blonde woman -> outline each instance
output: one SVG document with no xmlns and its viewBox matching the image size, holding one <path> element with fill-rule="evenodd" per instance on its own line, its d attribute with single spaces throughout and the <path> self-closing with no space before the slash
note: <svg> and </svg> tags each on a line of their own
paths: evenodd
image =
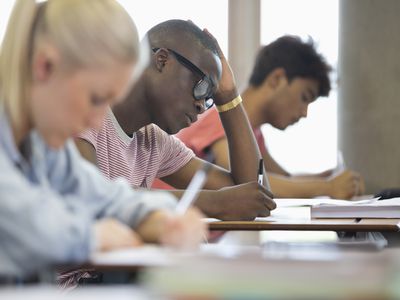
<svg viewBox="0 0 400 300">
<path fill-rule="evenodd" d="M 156 242 L 179 247 L 197 246 L 205 232 L 205 227 L 200 220 L 201 215 L 193 209 L 181 218 L 167 212 L 174 208 L 176 200 L 167 193 L 145 192 L 134 192 L 126 182 L 110 182 L 102 177 L 96 168 L 82 159 L 69 139 L 87 127 L 99 127 L 108 106 L 123 98 L 130 85 L 138 54 L 138 39 L 135 27 L 126 12 L 114 0 L 51 0 L 38 4 L 32 0 L 16 0 L 0 53 L 0 276 L 26 276 L 52 264 L 61 264 L 84 261 L 92 251 L 134 246 L 143 242 Z"/>
</svg>

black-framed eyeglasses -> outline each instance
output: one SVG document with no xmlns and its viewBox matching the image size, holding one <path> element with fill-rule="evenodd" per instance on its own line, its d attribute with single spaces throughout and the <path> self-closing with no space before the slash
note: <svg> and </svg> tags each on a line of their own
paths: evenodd
<svg viewBox="0 0 400 300">
<path fill-rule="evenodd" d="M 174 55 L 178 62 L 201 78 L 198 82 L 196 82 L 193 88 L 193 95 L 194 99 L 199 101 L 204 100 L 206 110 L 210 108 L 214 105 L 214 100 L 212 99 L 213 93 L 213 89 L 214 85 L 211 79 L 195 65 L 189 60 L 180 54 L 169 48 L 165 48 L 169 51 Z M 157 51 L 161 48 L 152 48 L 153 52 Z"/>
</svg>

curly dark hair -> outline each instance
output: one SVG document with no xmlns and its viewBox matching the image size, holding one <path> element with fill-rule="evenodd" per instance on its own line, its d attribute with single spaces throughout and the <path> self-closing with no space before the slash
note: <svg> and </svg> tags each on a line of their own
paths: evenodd
<svg viewBox="0 0 400 300">
<path fill-rule="evenodd" d="M 272 71 L 277 68 L 283 68 L 289 81 L 296 77 L 311 78 L 319 81 L 319 96 L 328 96 L 331 88 L 329 77 L 332 68 L 321 54 L 317 53 L 312 38 L 307 42 L 303 42 L 299 37 L 287 35 L 279 38 L 273 42 L 265 46 L 259 51 L 249 82 L 253 86 L 258 87 Z"/>
</svg>

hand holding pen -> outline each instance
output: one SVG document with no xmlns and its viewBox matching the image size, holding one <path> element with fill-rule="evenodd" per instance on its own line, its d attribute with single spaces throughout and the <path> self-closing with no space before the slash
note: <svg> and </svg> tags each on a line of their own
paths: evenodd
<svg viewBox="0 0 400 300">
<path fill-rule="evenodd" d="M 263 159 L 261 158 L 259 162 L 258 177 L 258 183 L 261 185 L 263 185 L 264 177 L 264 172 Z"/>
<path fill-rule="evenodd" d="M 258 175 L 258 183 L 263 186 L 267 188 L 269 190 L 271 190 L 267 175 L 266 177 L 265 175 L 265 186 L 264 183 L 264 163 L 262 157 L 259 162 Z"/>
<path fill-rule="evenodd" d="M 176 246 L 187 249 L 189 248 L 193 248 L 202 241 L 207 242 L 207 225 L 201 220 L 201 227 L 193 230 L 185 230 L 186 228 L 176 228 L 181 227 L 178 223 L 180 220 L 180 224 L 192 224 L 192 226 L 199 226 L 199 222 L 195 221 L 199 219 L 199 213 L 196 209 L 191 207 L 197 198 L 200 191 L 206 182 L 208 170 L 210 169 L 211 165 L 206 162 L 203 167 L 196 171 L 196 172 L 180 200 L 175 209 L 175 216 L 173 216 L 175 224 L 167 224 L 167 228 L 166 229 L 167 233 L 162 241 L 163 244 Z M 172 232 L 168 232 L 168 225 L 169 225 L 170 229 L 175 227 L 175 234 Z M 192 232 L 197 232 L 197 235 L 192 234 Z"/>
</svg>

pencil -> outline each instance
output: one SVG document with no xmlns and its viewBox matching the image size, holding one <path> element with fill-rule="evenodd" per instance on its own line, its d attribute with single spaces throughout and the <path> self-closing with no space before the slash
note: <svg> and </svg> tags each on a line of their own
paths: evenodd
<svg viewBox="0 0 400 300">
<path fill-rule="evenodd" d="M 194 202 L 196 199 L 206 180 L 208 171 L 211 166 L 209 163 L 205 163 L 203 167 L 197 170 L 196 172 L 176 207 L 175 210 L 177 214 L 184 214 L 187 210 Z"/>
</svg>

